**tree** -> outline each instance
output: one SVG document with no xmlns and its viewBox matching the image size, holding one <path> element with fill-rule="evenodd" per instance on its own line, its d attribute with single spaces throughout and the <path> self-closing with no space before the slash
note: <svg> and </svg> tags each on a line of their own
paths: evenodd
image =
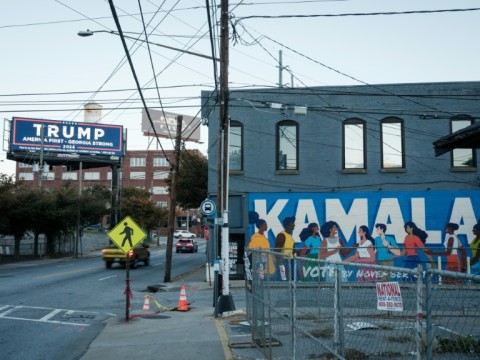
<svg viewBox="0 0 480 360">
<path fill-rule="evenodd" d="M 35 195 L 34 191 L 20 183 L 17 184 L 13 182 L 13 177 L 9 177 L 5 175 L 0 175 L 0 218 L 2 219 L 0 227 L 0 233 L 7 235 L 12 235 L 14 238 L 14 257 L 18 258 L 20 254 L 20 242 L 24 236 L 31 227 L 30 219 L 32 215 L 31 207 L 29 205 Z"/>
<path fill-rule="evenodd" d="M 179 172 L 177 180 L 177 192 L 176 196 L 177 204 L 183 207 L 187 206 L 194 208 L 198 208 L 203 200 L 207 199 L 208 179 L 208 160 L 202 155 L 196 151 L 185 150 L 182 150 L 180 155 Z M 171 186 L 172 182 L 171 173 L 166 180 L 170 193 L 172 191 Z"/>
<path fill-rule="evenodd" d="M 39 223 L 37 223 L 39 233 L 45 234 L 47 240 L 46 253 L 51 256 L 55 254 L 58 240 L 62 234 L 72 233 L 76 226 L 78 217 L 79 198 L 77 189 L 68 184 L 65 186 L 52 192 L 44 191 L 44 197 L 40 204 L 38 216 Z"/>
<path fill-rule="evenodd" d="M 80 213 L 81 225 L 94 224 L 101 223 L 103 216 L 108 215 L 110 212 L 109 208 L 111 200 L 111 190 L 103 185 L 95 184 L 91 188 L 83 189 L 80 200 Z"/>
<path fill-rule="evenodd" d="M 148 191 L 132 187 L 123 188 L 120 207 L 122 216 L 131 216 L 138 224 L 143 229 L 149 234 L 153 228 L 158 226 L 160 222 L 163 222 L 166 215 L 166 209 L 160 208 L 150 199 L 151 195 Z"/>
</svg>

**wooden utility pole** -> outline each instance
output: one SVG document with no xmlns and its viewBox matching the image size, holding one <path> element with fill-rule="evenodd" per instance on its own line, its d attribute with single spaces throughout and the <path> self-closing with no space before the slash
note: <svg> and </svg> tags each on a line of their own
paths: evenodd
<svg viewBox="0 0 480 360">
<path fill-rule="evenodd" d="M 215 313 L 227 311 L 235 310 L 233 299 L 229 291 L 229 236 L 228 213 L 228 200 L 229 192 L 228 188 L 229 170 L 229 151 L 228 147 L 229 129 L 228 100 L 229 102 L 228 78 L 229 56 L 229 4 L 228 0 L 221 0 L 220 39 L 220 68 L 219 121 L 219 148 L 218 155 L 219 159 L 218 176 L 218 183 L 217 208 L 221 213 L 221 218 L 223 221 L 221 231 L 216 232 L 220 235 L 218 242 L 222 261 L 221 266 L 221 277 L 218 282 L 222 285 L 222 294 L 219 299 Z"/>
<path fill-rule="evenodd" d="M 172 259 L 173 237 L 173 233 L 175 228 L 176 206 L 177 182 L 179 169 L 181 136 L 183 116 L 178 114 L 177 119 L 177 124 L 173 164 L 171 164 L 170 170 L 172 174 L 172 179 L 170 197 L 168 224 L 169 225 L 167 241 L 166 257 L 164 275 L 164 282 L 171 282 L 171 265 Z"/>
</svg>

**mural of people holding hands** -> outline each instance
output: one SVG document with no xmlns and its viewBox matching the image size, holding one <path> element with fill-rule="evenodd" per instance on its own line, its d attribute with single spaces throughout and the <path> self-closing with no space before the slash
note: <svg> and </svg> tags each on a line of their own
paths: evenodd
<svg viewBox="0 0 480 360">
<path fill-rule="evenodd" d="M 284 254 L 284 256 L 278 258 L 278 263 L 280 274 L 281 280 L 286 280 L 286 275 L 289 268 L 290 270 L 290 275 L 293 275 L 293 252 L 295 243 L 292 234 L 295 227 L 295 216 L 288 216 L 290 217 L 285 217 L 282 223 L 284 230 L 283 230 L 277 234 L 274 247 L 277 252 Z M 293 276 L 292 277 L 288 280 L 293 280 Z"/>
<path fill-rule="evenodd" d="M 358 233 L 360 240 L 359 239 L 357 250 L 355 254 L 349 257 L 344 260 L 346 262 L 354 262 L 366 264 L 375 264 L 375 250 L 373 246 L 374 240 L 370 233 L 369 229 L 365 224 L 359 227 Z M 376 273 L 375 270 L 366 268 L 359 268 L 357 271 L 357 281 L 375 281 L 376 277 Z"/>
<path fill-rule="evenodd" d="M 474 225 L 472 231 L 475 236 L 475 238 L 471 241 L 470 246 L 471 255 L 472 257 L 470 263 L 470 274 L 480 275 L 480 221 Z M 466 251 L 464 251 L 463 254 L 465 256 L 465 260 L 463 262 L 463 267 L 465 270 L 466 266 Z"/>
<path fill-rule="evenodd" d="M 434 261 L 430 255 L 430 250 L 425 247 L 424 243 L 428 235 L 424 230 L 419 229 L 415 223 L 411 221 L 404 223 L 404 228 L 407 234 L 405 237 L 402 252 L 401 250 L 400 256 L 406 256 L 404 263 L 404 267 L 410 269 L 416 269 L 418 265 L 422 263 L 420 257 L 418 253 L 418 249 L 422 249 L 425 254 L 431 263 L 434 265 Z M 408 281 L 413 281 L 413 277 L 408 277 Z"/>
<path fill-rule="evenodd" d="M 376 261 L 378 265 L 387 266 L 393 267 L 393 258 L 400 255 L 400 250 L 394 238 L 390 236 L 386 236 L 385 233 L 387 230 L 387 226 L 382 223 L 377 223 L 375 226 L 377 236 L 374 240 L 374 244 L 376 251 Z M 379 277 L 379 280 L 384 281 L 390 281 L 390 271 L 382 271 L 382 273 Z"/>
<path fill-rule="evenodd" d="M 445 251 L 438 252 L 431 251 L 431 255 L 443 256 L 447 256 L 446 270 L 451 271 L 460 272 L 462 269 L 461 259 L 465 258 L 464 248 L 460 246 L 461 244 L 458 238 L 454 232 L 459 229 L 459 225 L 455 223 L 447 223 L 445 226 L 446 235 L 445 233 Z"/>
<path fill-rule="evenodd" d="M 338 229 L 339 227 L 337 223 L 333 221 L 328 221 L 321 226 L 320 231 L 323 238 L 319 254 L 319 259 L 330 261 L 342 261 L 342 255 L 347 256 L 356 248 L 346 248 L 345 243 L 338 235 Z M 332 282 L 334 281 L 334 265 L 327 264 L 324 268 L 323 274 L 324 274 L 325 281 Z M 339 269 L 343 279 L 345 279 L 345 272 L 343 266 L 339 265 Z"/>
<path fill-rule="evenodd" d="M 270 244 L 265 234 L 268 228 L 266 221 L 262 219 L 258 219 L 255 224 L 258 230 L 257 232 L 253 234 L 250 240 L 248 247 L 250 249 L 255 249 L 259 250 L 270 251 Z M 269 254 L 262 253 L 262 261 L 260 262 L 261 266 L 259 269 L 264 275 L 269 276 L 274 275 L 275 271 L 275 266 L 273 257 Z"/>
</svg>

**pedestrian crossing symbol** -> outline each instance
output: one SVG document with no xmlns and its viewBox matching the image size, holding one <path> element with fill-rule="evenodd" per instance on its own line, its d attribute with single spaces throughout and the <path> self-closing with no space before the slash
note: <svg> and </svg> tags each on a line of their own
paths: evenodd
<svg viewBox="0 0 480 360">
<path fill-rule="evenodd" d="M 127 216 L 116 225 L 112 230 L 107 233 L 108 236 L 117 247 L 125 253 L 127 253 L 145 239 L 147 235 L 143 230 L 131 217 Z"/>
</svg>

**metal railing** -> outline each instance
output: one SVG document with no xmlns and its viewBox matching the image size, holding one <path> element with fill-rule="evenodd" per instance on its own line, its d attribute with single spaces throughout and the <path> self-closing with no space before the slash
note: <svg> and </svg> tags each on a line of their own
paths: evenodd
<svg viewBox="0 0 480 360">
<path fill-rule="evenodd" d="M 310 258 L 292 257 L 278 253 L 255 250 L 248 250 L 250 271 L 246 271 L 247 317 L 251 325 L 252 339 L 267 359 L 434 359 L 480 359 L 480 276 L 434 269 L 429 263 L 425 268 L 410 269 L 357 263 L 333 262 Z M 276 272 L 270 275 L 267 269 L 273 260 Z M 307 268 L 320 275 L 316 277 L 305 276 Z M 440 277 L 445 281 L 438 283 Z"/>
</svg>

